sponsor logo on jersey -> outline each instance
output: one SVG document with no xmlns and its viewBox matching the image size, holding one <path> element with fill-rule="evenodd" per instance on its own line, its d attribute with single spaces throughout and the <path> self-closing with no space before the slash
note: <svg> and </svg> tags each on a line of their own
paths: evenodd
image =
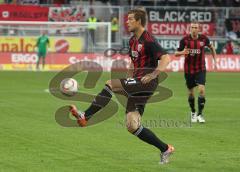
<svg viewBox="0 0 240 172">
<path fill-rule="evenodd" d="M 133 59 L 137 58 L 139 55 L 138 51 L 131 51 L 131 55 Z"/>
<path fill-rule="evenodd" d="M 138 51 L 139 53 L 142 49 L 142 44 L 138 44 Z"/>
<path fill-rule="evenodd" d="M 204 42 L 201 41 L 200 44 L 200 46 L 204 46 L 205 45 Z"/>
<path fill-rule="evenodd" d="M 190 49 L 189 52 L 190 56 L 194 56 L 196 54 L 200 54 L 201 52 L 201 50 L 199 49 Z"/>
</svg>

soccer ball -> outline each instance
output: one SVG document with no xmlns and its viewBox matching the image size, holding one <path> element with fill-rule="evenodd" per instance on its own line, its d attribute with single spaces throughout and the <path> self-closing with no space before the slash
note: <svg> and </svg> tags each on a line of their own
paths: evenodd
<svg viewBox="0 0 240 172">
<path fill-rule="evenodd" d="M 71 78 L 65 78 L 65 79 L 61 81 L 60 86 L 60 91 L 64 94 L 70 96 L 72 96 L 77 93 L 79 85 L 78 87 L 78 85 L 77 81 L 75 79 Z"/>
</svg>

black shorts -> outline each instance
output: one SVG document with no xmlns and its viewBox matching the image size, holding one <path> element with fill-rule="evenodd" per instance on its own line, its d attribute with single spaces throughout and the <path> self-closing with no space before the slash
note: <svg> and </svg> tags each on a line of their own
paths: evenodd
<svg viewBox="0 0 240 172">
<path fill-rule="evenodd" d="M 129 79 L 120 79 L 122 86 L 128 98 L 126 106 L 126 113 L 131 112 L 137 111 L 142 115 L 144 111 L 144 109 L 148 99 L 152 96 L 157 87 L 158 83 L 158 79 L 155 79 L 146 84 L 143 84 L 139 79 L 135 78 L 131 78 Z"/>
<path fill-rule="evenodd" d="M 206 81 L 206 71 L 200 71 L 200 72 L 193 74 L 189 74 L 185 73 L 185 77 L 187 88 L 190 89 L 194 88 L 196 86 L 201 85 L 205 85 Z"/>
</svg>

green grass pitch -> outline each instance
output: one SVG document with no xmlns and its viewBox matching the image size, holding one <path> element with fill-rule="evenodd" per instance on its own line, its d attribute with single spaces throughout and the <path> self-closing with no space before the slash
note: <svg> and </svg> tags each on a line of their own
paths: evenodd
<svg viewBox="0 0 240 172">
<path fill-rule="evenodd" d="M 48 84 L 55 73 L 47 72 L 6 72 L 0 71 L 0 172 L 39 172 L 47 171 L 52 172 L 68 171 L 89 172 L 121 172 L 125 171 L 134 172 L 144 172 L 167 171 L 171 172 L 220 171 L 239 171 L 240 167 L 240 141 L 239 137 L 240 125 L 240 94 L 239 83 L 240 73 L 208 73 L 207 78 L 207 99 L 205 111 L 206 124 L 200 124 L 176 126 L 172 125 L 168 126 L 159 126 L 151 128 L 160 138 L 168 143 L 173 144 L 176 150 L 169 164 L 162 166 L 158 164 L 159 158 L 159 153 L 157 149 L 140 141 L 140 140 L 128 133 L 122 124 L 124 119 L 124 108 L 120 107 L 118 113 L 111 118 L 99 124 L 86 128 L 69 128 L 63 127 L 57 124 L 54 117 L 55 111 L 60 107 L 74 102 L 58 99 L 43 90 L 48 89 Z M 144 122 L 152 119 L 169 121 L 182 122 L 189 120 L 187 115 L 189 111 L 187 101 L 186 90 L 182 73 L 169 73 L 169 76 L 162 84 L 172 90 L 174 94 L 173 97 L 161 102 L 148 105 L 143 116 Z M 96 88 L 89 90 L 81 88 L 81 91 L 85 91 L 96 94 L 101 90 L 105 82 L 109 77 L 109 73 L 104 73 Z M 89 105 L 85 102 L 81 107 L 84 109 Z M 82 80 L 81 76 L 77 76 L 78 80 Z"/>
</svg>

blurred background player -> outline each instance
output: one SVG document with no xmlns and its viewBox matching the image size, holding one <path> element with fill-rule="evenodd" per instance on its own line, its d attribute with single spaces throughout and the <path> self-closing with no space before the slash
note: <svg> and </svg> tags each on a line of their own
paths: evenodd
<svg viewBox="0 0 240 172">
<path fill-rule="evenodd" d="M 160 163 L 163 164 L 168 163 L 168 159 L 174 150 L 173 146 L 167 144 L 162 141 L 150 130 L 142 126 L 141 121 L 141 117 L 143 114 L 145 106 L 148 100 L 154 92 L 158 84 L 158 75 L 165 70 L 170 61 L 170 57 L 162 48 L 151 34 L 144 29 L 146 22 L 146 12 L 142 8 L 128 11 L 128 18 L 127 20 L 128 30 L 134 34 L 130 39 L 129 43 L 131 62 L 128 74 L 129 78 L 107 80 L 105 87 L 96 97 L 88 109 L 84 112 L 78 111 L 74 105 L 69 106 L 72 115 L 76 117 L 80 126 L 86 126 L 89 119 L 96 113 L 108 104 L 114 91 L 114 93 L 124 92 L 128 99 L 127 101 L 126 114 L 127 128 L 130 133 L 136 136 L 143 141 L 154 146 L 160 150 L 161 159 Z"/>
<path fill-rule="evenodd" d="M 215 61 L 216 53 L 215 49 L 212 44 L 210 44 L 209 38 L 202 34 L 199 34 L 200 28 L 199 23 L 195 22 L 192 22 L 190 26 L 190 34 L 183 37 L 180 41 L 179 47 L 177 51 L 175 52 L 175 56 L 179 56 L 184 55 L 185 57 L 184 69 L 185 75 L 186 85 L 188 89 L 188 99 L 189 105 L 191 109 L 191 121 L 193 122 L 197 122 L 204 123 L 205 121 L 202 111 L 203 111 L 206 100 L 205 97 L 205 89 L 206 75 L 205 56 L 204 47 L 206 46 L 210 48 L 214 62 L 214 67 L 216 70 L 216 65 Z M 195 102 L 194 89 L 197 85 L 199 94 L 198 99 L 198 113 L 196 113 L 195 106 Z"/>
<path fill-rule="evenodd" d="M 45 59 L 47 54 L 48 49 L 50 45 L 49 39 L 46 34 L 46 31 L 43 31 L 42 35 L 37 39 L 36 47 L 37 47 L 38 54 L 38 58 L 36 66 L 36 69 L 39 70 L 40 59 L 41 61 L 42 59 L 42 70 L 44 70 L 45 63 Z"/>
</svg>

